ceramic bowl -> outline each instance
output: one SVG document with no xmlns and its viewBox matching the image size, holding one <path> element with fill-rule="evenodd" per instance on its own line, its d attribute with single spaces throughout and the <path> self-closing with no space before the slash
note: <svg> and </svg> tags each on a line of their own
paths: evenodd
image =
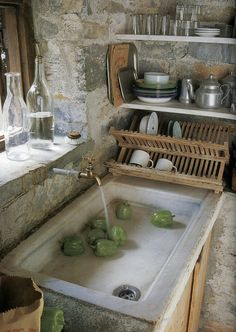
<svg viewBox="0 0 236 332">
<path fill-rule="evenodd" d="M 159 103 L 166 103 L 170 101 L 173 97 L 168 97 L 160 98 L 152 97 L 154 98 L 150 97 L 146 97 L 138 96 L 136 97 L 141 101 L 145 103 L 154 103 L 152 104 Z"/>
<path fill-rule="evenodd" d="M 144 83 L 149 84 L 164 84 L 168 83 L 169 79 L 169 75 L 165 73 L 157 72 L 145 72 L 144 75 Z"/>
</svg>

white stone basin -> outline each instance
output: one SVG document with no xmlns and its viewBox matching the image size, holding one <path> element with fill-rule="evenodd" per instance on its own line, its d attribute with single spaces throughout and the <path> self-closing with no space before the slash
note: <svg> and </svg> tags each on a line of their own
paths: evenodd
<svg viewBox="0 0 236 332">
<path fill-rule="evenodd" d="M 84 194 L 77 198 L 5 257 L 1 263 L 1 271 L 6 273 L 33 276 L 34 280 L 41 286 L 105 308 L 127 314 L 131 316 L 153 321 L 158 319 L 173 301 L 181 292 L 198 256 L 206 238 L 210 231 L 218 213 L 220 196 L 209 191 L 133 178 L 107 176 L 103 182 L 103 188 L 108 207 L 111 224 L 122 225 L 128 233 L 128 241 L 115 256 L 107 258 L 95 256 L 91 248 L 87 247 L 86 253 L 81 256 L 75 257 L 64 256 L 61 250 L 61 244 L 64 238 L 69 235 L 80 234 L 89 220 L 95 216 L 104 215 L 100 193 L 97 186 L 93 187 Z M 167 209 L 172 211 L 175 216 L 176 224 L 171 228 L 165 229 L 156 227 L 150 223 L 150 214 L 157 209 Z M 113 290 L 124 283 L 137 287 L 141 292 L 141 297 L 138 303 L 118 298 L 112 295 Z M 115 215 L 115 206 L 119 200 L 128 200 L 131 204 L 134 212 L 131 220 L 126 221 L 118 220 Z"/>
</svg>

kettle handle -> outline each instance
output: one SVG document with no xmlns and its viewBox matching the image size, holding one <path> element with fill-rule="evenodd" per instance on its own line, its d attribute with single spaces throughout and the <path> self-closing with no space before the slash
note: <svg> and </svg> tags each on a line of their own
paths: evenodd
<svg viewBox="0 0 236 332">
<path fill-rule="evenodd" d="M 224 93 L 224 91 L 222 89 L 223 86 L 226 86 L 227 87 L 227 91 L 225 95 L 221 100 L 221 104 L 223 104 L 224 100 L 226 99 L 230 92 L 230 86 L 228 84 L 224 84 L 220 86 L 220 90 L 222 93 L 223 95 Z"/>
<path fill-rule="evenodd" d="M 186 85 L 187 89 L 189 93 L 190 98 L 193 100 L 195 99 L 194 91 L 193 90 L 193 85 L 189 82 L 187 82 Z"/>
</svg>

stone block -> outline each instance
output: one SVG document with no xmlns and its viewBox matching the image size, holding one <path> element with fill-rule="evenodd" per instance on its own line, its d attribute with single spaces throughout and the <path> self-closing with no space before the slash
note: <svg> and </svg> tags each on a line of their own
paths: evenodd
<svg viewBox="0 0 236 332">
<path fill-rule="evenodd" d="M 91 91 L 106 84 L 106 58 L 107 46 L 96 44 L 92 44 L 94 45 L 89 46 L 84 50 L 85 54 L 85 68 L 86 86 L 87 91 Z"/>
<path fill-rule="evenodd" d="M 163 59 L 168 60 L 172 60 L 176 58 L 175 53 L 172 46 L 172 43 L 152 43 L 144 42 L 139 45 L 139 50 L 140 58 L 145 59 L 150 59 L 150 58 L 158 60 Z M 181 48 L 181 44 L 179 47 Z"/>
<path fill-rule="evenodd" d="M 98 38 L 104 39 L 108 39 L 108 29 L 106 25 L 104 25 L 94 22 L 90 22 L 86 21 L 88 22 L 83 22 L 83 34 L 84 38 L 91 39 L 100 39 Z"/>
<path fill-rule="evenodd" d="M 49 39 L 54 37 L 58 34 L 59 30 L 58 26 L 54 23 L 53 23 L 48 20 L 41 18 L 40 18 L 38 23 L 41 28 L 40 29 L 38 33 L 38 37 L 44 39 Z"/>
<path fill-rule="evenodd" d="M 124 13 L 126 10 L 125 2 L 127 5 L 127 1 L 123 1 L 119 0 L 117 1 L 109 0 L 111 1 L 104 0 L 100 0 L 98 1 L 93 1 L 91 4 L 91 9 L 93 13 L 102 14 L 105 12 L 111 14 Z"/>
<path fill-rule="evenodd" d="M 212 61 L 220 63 L 236 63 L 236 57 L 235 50 L 236 50 L 234 46 L 221 44 L 209 44 L 191 43 L 189 46 L 189 55 L 199 60 Z"/>
</svg>

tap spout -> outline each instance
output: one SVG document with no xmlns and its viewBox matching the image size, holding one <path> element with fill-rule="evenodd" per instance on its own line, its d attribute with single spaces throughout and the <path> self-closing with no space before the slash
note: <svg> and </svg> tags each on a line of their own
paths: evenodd
<svg viewBox="0 0 236 332">
<path fill-rule="evenodd" d="M 79 172 L 78 174 L 78 178 L 84 178 L 91 179 L 95 179 L 98 185 L 101 186 L 101 181 L 99 177 L 94 173 L 90 170 L 87 169 L 86 172 Z"/>
</svg>

